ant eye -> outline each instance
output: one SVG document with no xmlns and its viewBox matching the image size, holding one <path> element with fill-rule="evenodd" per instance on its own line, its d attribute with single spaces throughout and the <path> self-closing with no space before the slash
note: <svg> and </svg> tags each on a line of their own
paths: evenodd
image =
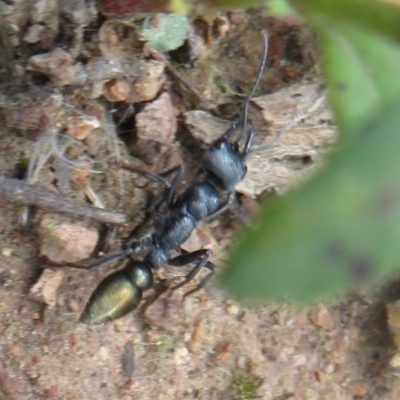
<svg viewBox="0 0 400 400">
<path fill-rule="evenodd" d="M 222 140 L 218 140 L 214 145 L 215 148 L 219 149 L 223 149 L 226 145 L 226 143 L 227 143 L 225 139 L 220 139 Z"/>
</svg>

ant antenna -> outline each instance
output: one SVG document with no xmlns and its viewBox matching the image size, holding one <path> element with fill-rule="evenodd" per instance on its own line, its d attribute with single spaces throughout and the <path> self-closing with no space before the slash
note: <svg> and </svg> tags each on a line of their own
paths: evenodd
<svg viewBox="0 0 400 400">
<path fill-rule="evenodd" d="M 243 121 L 242 132 L 246 129 L 248 121 L 248 111 L 249 103 L 254 94 L 257 87 L 261 78 L 263 72 L 265 68 L 267 56 L 268 54 L 268 36 L 266 31 L 262 29 L 262 33 L 264 41 L 264 49 L 263 58 L 257 74 L 255 82 L 252 89 L 250 93 L 246 99 L 244 104 L 243 115 Z"/>
</svg>

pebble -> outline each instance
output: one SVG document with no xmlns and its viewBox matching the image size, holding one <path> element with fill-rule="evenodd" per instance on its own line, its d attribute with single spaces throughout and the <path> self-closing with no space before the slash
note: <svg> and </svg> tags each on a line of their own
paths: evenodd
<svg viewBox="0 0 400 400">
<path fill-rule="evenodd" d="M 66 122 L 65 127 L 68 133 L 76 139 L 81 141 L 86 139 L 90 135 L 92 131 L 100 127 L 101 126 L 100 121 L 96 117 L 85 115 L 81 115 L 77 116 L 72 116 L 68 118 Z"/>
<path fill-rule="evenodd" d="M 174 356 L 174 360 L 176 365 L 178 366 L 184 364 L 188 362 L 189 354 L 189 350 L 185 347 L 180 347 L 176 349 L 175 348 Z"/>
<path fill-rule="evenodd" d="M 54 213 L 45 213 L 42 218 L 39 225 L 38 232 L 40 240 L 40 255 L 45 257 L 51 261 L 58 264 L 71 263 L 77 263 L 89 257 L 93 252 L 97 244 L 99 234 L 97 230 L 86 221 L 75 219 L 65 215 Z"/>
<path fill-rule="evenodd" d="M 36 283 L 30 288 L 29 293 L 30 297 L 34 300 L 45 304 L 53 308 L 56 304 L 57 298 L 57 291 L 62 282 L 65 273 L 62 269 L 58 268 L 45 268 L 42 272 L 40 277 Z"/>
<path fill-rule="evenodd" d="M 170 95 L 167 93 L 163 93 L 155 100 L 144 107 L 143 110 L 136 115 L 136 119 L 137 141 L 135 145 L 135 150 L 146 164 L 153 164 L 157 158 L 171 148 L 174 140 L 177 127 L 177 120 L 174 108 L 172 104 Z"/>
<path fill-rule="evenodd" d="M 67 303 L 67 305 L 70 311 L 75 312 L 76 312 L 80 309 L 79 305 L 77 301 L 73 299 L 69 299 Z"/>
<path fill-rule="evenodd" d="M 10 257 L 12 253 L 12 249 L 8 248 L 4 248 L 1 253 L 2 253 L 2 255 L 6 257 Z"/>
<path fill-rule="evenodd" d="M 239 311 L 239 307 L 237 305 L 233 304 L 228 304 L 226 308 L 226 312 L 230 315 L 238 315 Z"/>
<path fill-rule="evenodd" d="M 60 48 L 56 48 L 50 52 L 32 56 L 28 59 L 28 63 L 32 68 L 50 76 L 54 82 L 59 86 L 62 86 L 76 84 L 83 84 L 86 80 L 86 74 L 81 64 L 79 63 L 74 63 L 73 57 L 66 51 Z"/>
</svg>

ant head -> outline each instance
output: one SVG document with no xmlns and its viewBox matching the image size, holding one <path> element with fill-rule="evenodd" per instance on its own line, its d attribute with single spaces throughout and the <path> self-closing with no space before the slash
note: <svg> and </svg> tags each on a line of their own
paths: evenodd
<svg viewBox="0 0 400 400">
<path fill-rule="evenodd" d="M 236 142 L 230 143 L 225 134 L 221 139 L 217 140 L 211 148 L 207 151 L 203 157 L 202 166 L 207 173 L 210 179 L 218 189 L 225 191 L 232 191 L 235 187 L 244 177 L 247 171 L 244 154 L 240 153 L 238 147 L 238 143 Z"/>
</svg>

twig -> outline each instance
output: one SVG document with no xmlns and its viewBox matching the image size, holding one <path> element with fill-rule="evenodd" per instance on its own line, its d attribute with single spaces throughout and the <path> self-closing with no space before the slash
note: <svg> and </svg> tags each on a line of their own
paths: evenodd
<svg viewBox="0 0 400 400">
<path fill-rule="evenodd" d="M 10 178 L 0 175 L 0 196 L 14 202 L 19 202 L 26 205 L 32 205 L 57 212 L 70 214 L 75 216 L 86 217 L 106 223 L 117 224 L 122 224 L 127 222 L 127 217 L 124 213 L 116 211 L 109 211 L 88 205 L 77 201 L 60 194 L 55 193 L 39 186 L 28 184 L 16 179 Z"/>
</svg>

